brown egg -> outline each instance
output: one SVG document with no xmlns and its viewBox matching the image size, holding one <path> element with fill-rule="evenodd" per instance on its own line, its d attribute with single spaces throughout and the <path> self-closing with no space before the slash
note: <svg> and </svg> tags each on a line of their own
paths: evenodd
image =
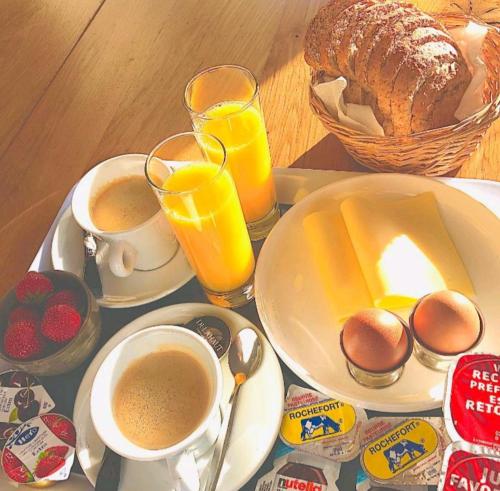
<svg viewBox="0 0 500 491">
<path fill-rule="evenodd" d="M 342 333 L 342 339 L 345 354 L 354 364 L 368 371 L 383 372 L 393 370 L 400 365 L 406 354 L 408 347 L 408 341 L 406 331 L 398 318 L 389 312 L 381 309 L 367 309 L 359 312 L 352 316 L 345 322 Z"/>
<path fill-rule="evenodd" d="M 416 336 L 424 345 L 432 350 L 442 354 L 457 354 L 468 350 L 476 341 L 480 334 L 480 317 L 474 304 L 466 297 L 460 293 L 449 290 L 445 290 L 430 294 L 422 299 L 417 306 L 413 315 L 413 326 Z"/>
</svg>

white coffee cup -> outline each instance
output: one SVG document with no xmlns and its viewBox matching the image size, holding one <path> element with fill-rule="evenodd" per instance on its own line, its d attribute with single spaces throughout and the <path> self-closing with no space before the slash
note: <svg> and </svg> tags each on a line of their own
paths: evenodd
<svg viewBox="0 0 500 491">
<path fill-rule="evenodd" d="M 195 457 L 202 455 L 214 444 L 220 430 L 221 423 L 220 404 L 222 395 L 223 381 L 220 363 L 213 350 L 205 340 L 198 335 L 184 328 L 169 325 L 147 328 L 132 335 L 121 342 L 109 353 L 101 365 L 95 377 L 92 388 L 90 402 L 92 420 L 97 433 L 106 446 L 125 458 L 138 461 L 164 460 L 177 463 L 183 455 L 189 454 Z M 113 415 L 112 402 L 117 383 L 125 371 L 134 361 L 163 347 L 163 346 L 178 347 L 192 354 L 205 368 L 212 386 L 211 395 L 206 417 L 185 439 L 167 448 L 156 450 L 149 450 L 134 444 L 123 435 L 116 423 Z"/>
<path fill-rule="evenodd" d="M 72 211 L 75 219 L 82 229 L 90 232 L 102 240 L 107 246 L 104 254 L 100 255 L 103 261 L 107 262 L 111 271 L 115 276 L 122 277 L 130 276 L 134 269 L 146 271 L 157 269 L 167 263 L 177 253 L 178 243 L 161 208 L 157 213 L 141 224 L 126 231 L 114 232 L 104 231 L 96 227 L 91 218 L 89 206 L 91 201 L 100 190 L 114 180 L 129 176 L 139 175 L 145 178 L 144 167 L 147 156 L 140 154 L 129 154 L 111 158 L 97 165 L 84 175 L 76 187 L 72 199 Z"/>
</svg>

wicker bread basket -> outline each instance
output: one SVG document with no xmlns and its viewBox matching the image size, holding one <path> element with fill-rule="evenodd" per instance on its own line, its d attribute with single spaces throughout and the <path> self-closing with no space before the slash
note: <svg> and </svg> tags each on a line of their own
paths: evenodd
<svg viewBox="0 0 500 491">
<path fill-rule="evenodd" d="M 483 59 L 487 67 L 487 82 L 483 96 L 486 106 L 476 113 L 457 124 L 404 136 L 390 136 L 384 137 L 367 135 L 344 126 L 328 113 L 322 102 L 311 88 L 322 80 L 323 72 L 312 71 L 310 91 L 310 104 L 313 111 L 321 121 L 326 129 L 337 136 L 351 156 L 362 165 L 381 172 L 401 172 L 432 176 L 442 175 L 459 168 L 466 162 L 477 147 L 489 127 L 500 114 L 500 29 L 487 25 L 488 31 L 483 44 Z M 486 25 L 478 19 L 462 14 L 440 14 L 434 16 L 448 28 L 464 26 L 471 20 L 479 24 Z"/>
</svg>

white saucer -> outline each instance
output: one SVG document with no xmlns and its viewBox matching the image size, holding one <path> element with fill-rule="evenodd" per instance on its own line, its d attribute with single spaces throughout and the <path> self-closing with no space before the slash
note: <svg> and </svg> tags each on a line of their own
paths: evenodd
<svg viewBox="0 0 500 491">
<path fill-rule="evenodd" d="M 134 271 L 129 277 L 119 278 L 113 275 L 107 265 L 99 268 L 103 289 L 103 297 L 96 300 L 101 306 L 111 308 L 120 308 L 138 306 L 158 299 L 177 290 L 189 281 L 194 275 L 186 258 L 180 247 L 175 256 L 165 265 L 153 271 Z M 69 271 L 83 278 L 84 257 L 82 231 L 75 220 L 70 207 L 61 216 L 55 230 L 51 250 L 52 261 L 54 269 Z"/>
<path fill-rule="evenodd" d="M 368 409 L 390 412 L 414 412 L 440 407 L 443 399 L 446 373 L 431 370 L 420 364 L 413 355 L 406 365 L 401 379 L 385 389 L 371 389 L 356 383 L 347 370 L 345 359 L 340 350 L 339 335 L 340 327 L 331 317 L 327 299 L 318 276 L 303 232 L 302 219 L 311 212 L 332 208 L 340 200 L 357 193 L 367 192 L 383 195 L 412 195 L 430 191 L 434 193 L 447 228 L 466 266 L 475 288 L 477 302 L 485 318 L 485 335 L 476 351 L 496 353 L 500 352 L 500 303 L 498 299 L 498 279 L 500 275 L 500 255 L 498 241 L 500 237 L 500 221 L 490 210 L 464 193 L 433 179 L 399 174 L 372 174 L 339 181 L 319 189 L 303 199 L 286 213 L 273 229 L 263 246 L 258 259 L 255 280 L 256 302 L 260 318 L 270 341 L 280 357 L 299 377 L 321 392 Z M 397 311 L 403 317 L 408 315 L 409 310 Z"/>
<path fill-rule="evenodd" d="M 284 384 L 279 362 L 271 346 L 262 334 L 246 319 L 235 312 L 207 304 L 187 303 L 162 308 L 143 315 L 124 327 L 103 346 L 90 365 L 82 381 L 76 398 L 73 417 L 78 437 L 76 450 L 79 461 L 88 479 L 95 485 L 104 447 L 93 427 L 90 414 L 89 398 L 94 377 L 100 365 L 110 350 L 126 337 L 146 327 L 164 324 L 182 324 L 197 316 L 210 315 L 217 316 L 227 323 L 233 335 L 243 328 L 251 326 L 258 332 L 263 345 L 262 363 L 255 373 L 242 388 L 235 416 L 231 439 L 217 490 L 222 491 L 237 491 L 256 473 L 272 449 L 281 423 L 284 397 Z M 167 489 L 162 470 L 163 462 L 136 462 L 126 460 L 122 461 L 122 477 L 119 491 L 156 491 Z M 223 411 L 233 387 L 233 379 L 229 369 L 226 355 L 221 361 L 224 380 L 223 399 Z"/>
</svg>

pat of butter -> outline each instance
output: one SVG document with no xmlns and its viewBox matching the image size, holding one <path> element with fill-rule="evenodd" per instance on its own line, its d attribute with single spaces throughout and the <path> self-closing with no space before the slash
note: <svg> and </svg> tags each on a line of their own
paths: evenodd
<svg viewBox="0 0 500 491">
<path fill-rule="evenodd" d="M 363 426 L 361 433 L 361 445 L 360 462 L 363 469 L 371 481 L 384 485 L 437 485 L 439 478 L 439 473 L 444 451 L 450 440 L 445 430 L 443 419 L 438 417 L 411 418 L 399 417 L 373 417 Z"/>
<path fill-rule="evenodd" d="M 335 319 L 341 321 L 358 311 L 372 305 L 372 301 L 343 219 L 339 211 L 319 211 L 306 216 L 302 221 L 310 251 L 324 289 L 327 295 Z"/>
<path fill-rule="evenodd" d="M 286 397 L 282 422 L 279 434 L 283 443 L 292 448 L 339 462 L 349 461 L 359 454 L 360 448 L 359 440 L 361 427 L 367 420 L 366 412 L 362 409 L 332 398 L 313 390 L 300 387 L 292 384 L 289 388 Z"/>
<path fill-rule="evenodd" d="M 393 200 L 357 197 L 348 198 L 341 203 L 341 211 L 351 240 L 362 271 L 375 306 L 388 309 L 412 306 L 416 300 L 429 293 L 446 289 L 456 290 L 468 296 L 473 296 L 474 292 L 472 284 L 462 260 L 442 220 L 435 197 L 431 192 L 406 198 Z"/>
</svg>

